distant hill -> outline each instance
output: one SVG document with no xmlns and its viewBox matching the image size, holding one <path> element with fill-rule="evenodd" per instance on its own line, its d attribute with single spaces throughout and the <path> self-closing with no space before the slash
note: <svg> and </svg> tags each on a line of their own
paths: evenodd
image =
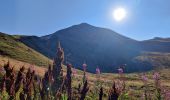
<svg viewBox="0 0 170 100">
<path fill-rule="evenodd" d="M 142 44 L 141 47 L 146 51 L 155 52 L 170 53 L 170 38 L 165 38 L 155 37 L 155 38 L 148 40 L 142 41 L 141 44 Z"/>
<path fill-rule="evenodd" d="M 29 47 L 24 44 L 18 40 L 21 37 L 19 36 L 13 36 L 2 33 L 0 33 L 0 54 L 1 56 L 5 56 L 21 61 L 26 62 L 40 66 L 47 66 L 49 59 L 36 51 Z"/>
<path fill-rule="evenodd" d="M 68 62 L 72 63 L 76 68 L 81 69 L 82 63 L 86 62 L 88 66 L 87 69 L 91 72 L 95 72 L 95 68 L 98 66 L 104 72 L 116 72 L 118 67 L 122 66 L 122 65 L 126 64 L 125 68 L 126 72 L 146 71 L 150 70 L 154 68 L 166 68 L 170 66 L 170 39 L 168 38 L 159 38 L 159 37 L 152 39 L 144 41 L 139 41 L 126 37 L 115 32 L 109 29 L 97 27 L 90 25 L 86 23 L 83 23 L 76 25 L 60 30 L 48 35 L 40 37 L 36 36 L 9 36 L 12 38 L 23 45 L 28 46 L 32 50 L 36 52 L 37 51 L 42 54 L 52 59 L 55 57 L 57 42 L 60 41 L 63 48 L 64 48 L 65 54 L 65 63 Z"/>
<path fill-rule="evenodd" d="M 70 62 L 71 63 L 78 68 L 81 68 L 82 63 L 86 62 L 88 65 L 88 71 L 94 72 L 96 67 L 99 66 L 101 70 L 105 71 L 106 72 L 110 72 L 117 71 L 116 68 L 117 68 L 123 64 L 127 64 L 127 68 L 125 69 L 129 72 L 136 71 L 142 71 L 152 69 L 152 66 L 147 62 L 143 62 L 139 64 L 139 62 L 133 60 L 133 58 L 140 55 L 141 49 L 139 42 L 121 35 L 111 30 L 103 28 L 93 26 L 86 23 L 82 23 L 82 24 L 72 26 L 68 28 L 61 30 L 49 35 L 40 37 L 32 36 L 27 36 L 21 37 L 20 41 L 21 41 L 30 47 L 34 49 L 51 58 L 55 56 L 57 41 L 60 41 L 63 48 L 64 48 L 66 61 Z"/>
</svg>

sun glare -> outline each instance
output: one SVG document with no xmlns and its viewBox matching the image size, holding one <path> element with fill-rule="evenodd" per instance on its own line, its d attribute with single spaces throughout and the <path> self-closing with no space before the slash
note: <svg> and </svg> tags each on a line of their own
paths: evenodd
<svg viewBox="0 0 170 100">
<path fill-rule="evenodd" d="M 113 11 L 113 16 L 116 21 L 120 21 L 124 19 L 126 16 L 126 10 L 123 8 L 118 8 Z"/>
</svg>

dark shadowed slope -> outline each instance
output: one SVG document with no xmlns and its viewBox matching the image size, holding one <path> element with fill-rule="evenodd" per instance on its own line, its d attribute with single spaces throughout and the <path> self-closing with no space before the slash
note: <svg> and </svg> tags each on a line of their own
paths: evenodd
<svg viewBox="0 0 170 100">
<path fill-rule="evenodd" d="M 58 31 L 52 34 L 45 36 L 39 38 L 34 36 L 21 38 L 22 42 L 47 56 L 53 58 L 55 54 L 57 41 L 60 41 L 65 51 L 65 60 L 69 62 L 76 66 L 76 67 L 81 68 L 82 63 L 86 62 L 89 66 L 88 65 L 88 70 L 94 72 L 96 67 L 99 66 L 103 71 L 107 72 L 111 72 L 116 71 L 115 68 L 117 68 L 123 64 L 127 64 L 127 68 L 126 68 L 129 72 L 132 71 L 139 71 L 151 69 L 151 65 L 147 62 L 143 62 L 139 64 L 139 62 L 134 60 L 134 57 L 140 55 L 141 49 L 139 44 L 138 41 L 128 38 L 108 29 L 96 27 L 88 24 L 87 23 L 83 23 L 81 24 L 72 26 L 68 28 L 61 30 Z M 146 67 L 141 67 L 144 66 Z"/>
<path fill-rule="evenodd" d="M 103 28 L 93 26 L 86 23 L 81 24 L 72 26 L 68 28 L 60 30 L 52 34 L 40 37 L 34 36 L 12 36 L 1 33 L 1 39 L 0 46 L 1 46 L 0 50 L 1 54 L 20 60 L 40 64 L 45 64 L 47 62 L 45 57 L 40 54 L 53 58 L 55 55 L 57 42 L 60 41 L 63 48 L 65 52 L 65 61 L 73 64 L 77 68 L 81 68 L 82 63 L 86 62 L 88 65 L 88 71 L 95 72 L 95 68 L 98 66 L 104 72 L 115 72 L 117 68 L 123 64 L 127 64 L 125 70 L 128 72 L 140 71 L 144 71 L 149 70 L 155 68 L 166 68 L 170 66 L 170 38 L 155 38 L 150 40 L 142 41 L 137 41 L 121 35 L 111 30 Z M 36 52 L 37 51 L 42 54 Z"/>
<path fill-rule="evenodd" d="M 154 39 L 146 40 L 141 42 L 142 46 L 142 49 L 143 47 L 145 51 L 158 52 L 166 53 L 170 53 L 170 38 L 165 38 L 155 37 Z"/>
<path fill-rule="evenodd" d="M 20 39 L 23 43 L 41 53 L 51 58 L 55 57 L 57 41 L 60 41 L 63 48 L 64 48 L 65 54 L 65 58 L 66 62 L 70 62 L 71 63 L 78 68 L 81 68 L 82 63 L 86 62 L 88 65 L 88 71 L 95 72 L 95 69 L 98 65 L 102 71 L 107 72 L 112 72 L 116 71 L 116 67 L 117 68 L 123 64 L 127 64 L 126 69 L 127 72 L 142 71 L 149 70 L 153 67 L 159 68 L 160 67 L 165 66 L 165 67 L 169 66 L 170 59 L 169 55 L 170 49 L 169 39 L 157 38 L 145 41 L 137 41 L 121 35 L 111 30 L 103 28 L 93 26 L 86 23 L 82 23 L 82 24 L 72 26 L 68 28 L 60 30 L 52 34 L 40 37 L 34 36 L 22 36 Z"/>
</svg>

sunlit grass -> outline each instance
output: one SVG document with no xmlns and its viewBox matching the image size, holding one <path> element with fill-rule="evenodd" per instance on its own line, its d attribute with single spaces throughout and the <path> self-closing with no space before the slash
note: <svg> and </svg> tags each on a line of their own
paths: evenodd
<svg viewBox="0 0 170 100">
<path fill-rule="evenodd" d="M 96 84 L 97 80 L 104 88 L 104 90 L 107 94 L 109 88 L 112 86 L 113 81 L 119 79 L 119 75 L 116 73 L 101 73 L 100 76 L 98 76 L 95 74 L 90 73 L 86 73 L 88 81 L 89 81 L 90 91 L 92 92 L 88 92 L 88 95 L 93 95 L 89 93 L 92 93 L 93 89 L 95 89 L 97 85 Z M 141 74 L 143 73 L 130 73 L 128 74 L 124 74 L 124 76 L 123 76 L 126 82 L 126 86 L 130 93 L 132 93 L 136 96 L 134 97 L 140 97 L 143 92 L 143 88 L 144 84 L 141 78 Z M 22 68 L 23 64 L 27 70 L 31 65 L 28 63 L 23 62 L 19 61 L 9 58 L 0 56 L 0 64 L 2 65 L 6 63 L 7 63 L 8 59 L 10 62 L 10 64 L 15 66 L 15 70 L 18 71 L 21 66 Z M 162 69 L 164 70 L 159 70 L 159 71 L 161 75 L 161 84 L 162 86 L 170 89 L 170 73 L 170 69 Z M 74 88 L 77 87 L 79 86 L 77 85 L 82 83 L 83 71 L 79 70 L 77 70 L 77 72 L 73 78 L 73 84 L 72 84 Z M 148 78 L 148 88 L 152 93 L 154 89 L 154 82 L 152 77 L 152 73 L 153 71 L 149 72 L 148 71 L 146 75 Z M 34 69 L 37 75 L 38 74 L 39 76 L 43 76 L 45 72 L 47 69 L 43 67 L 35 66 L 34 65 Z M 67 67 L 63 66 L 64 70 L 64 76 L 66 73 L 66 68 Z M 96 97 L 99 95 L 95 94 Z M 0 67 L 2 67 L 1 65 Z"/>
</svg>

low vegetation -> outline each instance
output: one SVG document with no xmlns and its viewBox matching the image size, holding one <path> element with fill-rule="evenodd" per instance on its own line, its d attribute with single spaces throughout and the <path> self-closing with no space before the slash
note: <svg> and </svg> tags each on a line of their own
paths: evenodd
<svg viewBox="0 0 170 100">
<path fill-rule="evenodd" d="M 0 98 L 3 100 L 30 100 L 85 100 L 136 100 L 140 99 L 145 100 L 169 100 L 169 95 L 170 91 L 169 90 L 170 88 L 168 72 L 170 71 L 169 69 L 165 69 L 159 72 L 150 72 L 138 74 L 134 73 L 135 74 L 124 74 L 121 68 L 118 70 L 118 74 L 100 73 L 102 72 L 96 70 L 96 74 L 87 73 L 85 70 L 81 71 L 74 69 L 72 65 L 68 64 L 66 70 L 64 66 L 64 72 L 56 77 L 62 77 L 62 82 L 56 84 L 60 84 L 60 88 L 54 92 L 52 83 L 53 84 L 55 80 L 52 73 L 53 71 L 50 66 L 44 75 L 45 76 L 39 76 L 34 67 L 30 67 L 30 68 L 26 70 L 25 67 L 21 67 L 17 73 L 14 71 L 12 66 L 8 63 L 1 68 L 1 81 Z"/>
<path fill-rule="evenodd" d="M 117 68 L 118 74 L 108 73 L 102 73 L 99 67 L 96 68 L 96 74 L 86 72 L 87 68 L 87 64 L 83 64 L 82 67 L 83 71 L 78 70 L 74 68 L 71 64 L 67 64 L 67 66 L 63 66 L 64 56 L 64 51 L 60 46 L 58 47 L 57 56 L 53 61 L 53 65 L 49 65 L 48 69 L 40 70 L 43 72 L 37 72 L 38 70 L 36 66 L 28 65 L 25 67 L 21 65 L 17 68 L 20 70 L 16 71 L 14 70 L 15 68 L 9 61 L 1 66 L 0 93 L 0 99 L 5 100 L 141 100 L 139 99 L 146 100 L 169 100 L 170 94 L 170 78 L 169 73 L 170 69 L 165 69 L 158 71 L 151 71 L 143 73 L 138 73 L 124 74 L 124 67 Z M 13 62 L 14 64 L 14 59 Z"/>
</svg>

